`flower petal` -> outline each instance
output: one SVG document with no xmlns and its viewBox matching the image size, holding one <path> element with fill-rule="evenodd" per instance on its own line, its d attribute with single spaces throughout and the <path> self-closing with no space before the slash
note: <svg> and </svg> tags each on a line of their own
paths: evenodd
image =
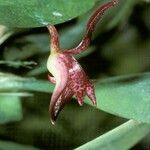
<svg viewBox="0 0 150 150">
<path fill-rule="evenodd" d="M 87 83 L 86 92 L 87 96 L 89 97 L 93 104 L 94 105 L 96 105 L 96 98 L 93 84 L 89 81 L 88 85 Z"/>
<path fill-rule="evenodd" d="M 61 94 L 57 100 L 55 104 L 55 106 L 54 104 L 52 108 L 51 106 L 51 120 L 52 124 L 55 124 L 55 122 L 60 112 L 66 103 L 68 103 L 71 99 L 73 95 L 73 93 L 66 85 L 66 87 Z"/>
<path fill-rule="evenodd" d="M 84 91 L 79 91 L 78 93 L 77 91 L 75 95 L 80 106 L 82 106 L 84 101 L 85 93 Z"/>
<path fill-rule="evenodd" d="M 70 88 L 74 93 L 74 94 L 77 99 L 80 106 L 84 105 L 83 104 L 84 98 L 86 94 L 87 94 L 87 95 L 91 100 L 93 104 L 96 104 L 96 99 L 94 91 L 94 87 L 90 80 L 89 80 L 87 75 L 86 74 L 83 69 L 73 56 L 69 56 L 68 59 L 70 59 L 69 72 L 69 76 Z M 65 53 L 65 55 L 69 55 L 67 54 Z"/>
<path fill-rule="evenodd" d="M 61 54 L 57 54 L 59 55 L 53 56 L 53 55 L 49 57 L 47 64 L 48 69 L 52 74 L 54 77 L 56 81 L 56 85 L 53 93 L 51 99 L 49 107 L 49 111 L 51 118 L 52 122 L 54 121 L 57 113 L 55 112 L 58 112 L 57 107 L 54 105 L 58 105 L 60 99 L 60 95 L 61 96 L 63 92 L 66 87 L 68 80 L 68 70 L 66 65 L 63 59 L 63 57 L 61 57 Z"/>
</svg>

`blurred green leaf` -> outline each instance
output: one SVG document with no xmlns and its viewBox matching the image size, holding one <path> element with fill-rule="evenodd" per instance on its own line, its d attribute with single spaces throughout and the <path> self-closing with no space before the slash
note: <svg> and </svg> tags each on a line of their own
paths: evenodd
<svg viewBox="0 0 150 150">
<path fill-rule="evenodd" d="M 95 84 L 97 101 L 97 108 L 116 115 L 119 116 L 131 119 L 134 119 L 142 122 L 149 123 L 150 123 L 150 91 L 150 73 L 144 73 L 142 74 L 132 75 L 117 77 L 101 80 L 97 80 Z M 48 92 L 48 93 L 53 91 L 53 85 L 45 81 L 38 80 L 34 79 L 27 79 L 10 75 L 2 74 L 1 72 L 0 77 L 0 85 L 4 86 L 0 87 L 0 91 L 7 90 L 27 90 L 43 92 Z M 88 99 L 87 103 L 91 104 Z"/>
<path fill-rule="evenodd" d="M 150 5 L 147 6 L 149 6 L 146 10 L 145 8 L 142 15 L 142 18 L 145 24 L 146 28 L 150 31 L 150 21 L 148 13 L 149 14 L 150 14 Z M 146 1 L 148 2 L 149 1 L 150 3 L 150 0 Z"/>
<path fill-rule="evenodd" d="M 32 64 L 33 66 L 38 64 L 32 61 L 8 61 L 0 60 L 0 65 L 7 65 L 11 67 L 17 68 L 22 67 L 30 69 L 32 69 Z"/>
<path fill-rule="evenodd" d="M 44 49 L 39 49 L 41 48 L 31 42 L 23 38 L 21 38 L 17 39 L 8 49 L 6 46 L 6 48 L 3 55 L 4 55 L 4 59 L 8 61 L 19 61 L 27 59 L 39 53 L 42 53 L 40 52 Z"/>
<path fill-rule="evenodd" d="M 110 131 L 103 135 L 81 146 L 76 149 L 77 150 L 94 150 L 98 149 L 105 150 L 125 150 L 129 149 L 134 145 L 147 134 L 148 134 L 150 130 L 150 126 L 149 124 L 145 124 L 141 123 L 131 120 L 127 122 Z"/>
<path fill-rule="evenodd" d="M 0 141 L 0 150 L 40 150 L 31 146 L 24 145 L 13 143 L 15 142 L 10 142 Z"/>
<path fill-rule="evenodd" d="M 5 96 L 9 97 L 13 96 L 20 97 L 32 97 L 34 95 L 32 93 L 24 92 L 0 92 L 0 96 Z"/>
<path fill-rule="evenodd" d="M 2 86 L 0 86 L 0 92 L 3 91 L 1 92 L 5 91 L 9 91 L 24 90 L 36 91 L 43 92 L 48 92 L 48 93 L 52 91 L 53 89 L 53 85 L 50 83 L 45 81 L 39 80 L 34 79 L 36 78 L 24 78 L 20 77 L 10 74 L 8 74 L 0 73 L 0 85 L 4 85 Z"/>
<path fill-rule="evenodd" d="M 102 81 L 98 80 L 95 84 L 96 88 L 97 106 L 97 108 L 101 109 L 107 112 L 123 117 L 136 120 L 147 123 L 150 123 L 150 77 L 150 73 L 146 73 L 144 74 L 140 74 L 134 75 L 128 76 L 130 75 L 124 76 L 116 77 L 108 79 Z"/>
<path fill-rule="evenodd" d="M 88 10 L 95 4 L 95 0 L 88 0 L 84 1 L 76 0 L 68 0 L 70 1 L 62 0 L 50 0 L 52 1 L 46 0 L 41 0 L 43 1 L 37 0 L 29 0 L 23 1 L 17 0 L 13 1 L 5 0 L 0 0 L 0 11 L 1 9 L 0 18 L 0 23 L 11 27 L 35 27 L 44 26 L 48 24 L 56 24 L 64 22 L 80 15 L 84 13 Z"/>
<path fill-rule="evenodd" d="M 113 62 L 111 69 L 111 72 L 114 74 L 129 74 L 139 72 L 141 72 L 147 68 L 149 68 L 150 61 L 149 56 L 150 39 L 146 39 L 144 40 L 140 38 L 136 29 L 131 26 L 126 26 L 123 30 L 119 32 L 112 36 L 111 40 L 105 45 L 104 45 L 102 53 L 108 59 Z"/>
<path fill-rule="evenodd" d="M 6 123 L 12 121 L 18 121 L 22 119 L 22 108 L 20 100 L 20 98 L 12 95 L 11 96 L 5 95 L 4 95 L 0 93 L 0 123 Z"/>
</svg>

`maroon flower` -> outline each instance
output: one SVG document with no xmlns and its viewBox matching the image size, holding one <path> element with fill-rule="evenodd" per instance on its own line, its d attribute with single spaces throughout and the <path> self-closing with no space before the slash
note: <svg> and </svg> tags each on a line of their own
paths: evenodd
<svg viewBox="0 0 150 150">
<path fill-rule="evenodd" d="M 85 96 L 87 95 L 94 105 L 95 103 L 96 105 L 96 99 L 93 85 L 89 79 L 80 65 L 72 55 L 80 53 L 86 49 L 89 45 L 91 40 L 92 33 L 94 29 L 96 24 L 104 12 L 106 10 L 116 4 L 116 0 L 113 1 L 108 3 L 99 8 L 91 17 L 87 25 L 86 33 L 83 39 L 77 47 L 73 49 L 67 50 L 63 50 L 63 52 L 59 46 L 59 36 L 57 31 L 55 27 L 51 25 L 47 26 L 50 34 L 51 40 L 51 53 L 48 59 L 47 63 L 47 67 L 49 71 L 54 77 L 53 77 L 49 75 L 48 76 L 49 81 L 56 84 L 54 91 L 52 95 L 50 104 L 49 109 L 52 125 L 55 121 L 60 111 L 67 102 L 71 100 L 72 96 L 75 96 L 79 104 L 79 105 L 83 105 L 83 101 Z"/>
</svg>

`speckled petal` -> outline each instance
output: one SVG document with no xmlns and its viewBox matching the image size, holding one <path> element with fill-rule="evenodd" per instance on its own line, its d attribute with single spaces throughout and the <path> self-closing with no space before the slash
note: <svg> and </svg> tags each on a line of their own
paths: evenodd
<svg viewBox="0 0 150 150">
<path fill-rule="evenodd" d="M 73 93 L 66 85 L 66 87 L 61 94 L 57 100 L 53 108 L 52 110 L 51 108 L 51 120 L 52 124 L 55 124 L 55 122 L 60 112 L 66 103 L 68 103 L 71 99 L 73 95 Z"/>
<path fill-rule="evenodd" d="M 93 104 L 94 105 L 96 105 L 96 98 L 93 84 L 90 82 L 87 84 L 86 91 L 86 93 L 88 97 L 89 97 Z"/>
<path fill-rule="evenodd" d="M 73 92 L 75 96 L 76 97 L 79 104 L 81 107 L 83 104 L 85 95 L 87 94 L 87 95 L 91 100 L 93 104 L 96 104 L 96 99 L 94 91 L 94 87 L 93 85 L 88 78 L 88 77 L 85 73 L 83 69 L 73 56 L 70 55 L 65 53 L 64 55 L 65 55 L 68 61 L 69 62 L 67 66 L 69 71 L 68 74 L 69 74 L 68 77 L 68 83 L 69 83 L 68 85 L 69 87 Z"/>
</svg>

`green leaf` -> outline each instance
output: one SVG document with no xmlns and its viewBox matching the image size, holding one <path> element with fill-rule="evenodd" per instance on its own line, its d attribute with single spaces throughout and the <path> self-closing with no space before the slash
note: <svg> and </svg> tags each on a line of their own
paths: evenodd
<svg viewBox="0 0 150 150">
<path fill-rule="evenodd" d="M 96 0 L 88 0 L 84 1 L 78 0 L 68 0 L 70 1 L 64 0 L 28 0 L 24 1 L 16 0 L 12 1 L 8 0 L 0 0 L 0 11 L 1 9 L 0 18 L 0 24 L 3 24 L 12 27 L 35 27 L 44 26 L 48 24 L 56 24 L 61 23 L 67 21 L 84 13 L 90 9 L 94 5 Z"/>
<path fill-rule="evenodd" d="M 109 113 L 117 115 L 125 118 L 132 119 L 147 123 L 150 123 L 150 91 L 150 73 L 145 73 L 141 74 L 116 77 L 100 80 L 97 80 L 95 84 L 96 93 L 97 101 L 97 106 L 96 108 L 103 110 Z M 4 86 L 0 87 L 0 91 L 13 90 L 26 90 L 35 91 L 46 92 L 48 93 L 53 91 L 53 85 L 45 81 L 33 79 L 34 78 L 29 78 L 29 79 L 18 77 L 12 75 L 2 74 L 1 72 L 0 77 L 0 85 Z M 91 104 L 89 100 L 85 102 Z"/>
<path fill-rule="evenodd" d="M 15 142 L 10 142 L 0 141 L 0 150 L 40 150 L 31 146 L 24 145 L 13 143 Z"/>
<path fill-rule="evenodd" d="M 147 134 L 148 134 L 150 130 L 150 126 L 149 124 L 145 124 L 141 123 L 131 120 L 127 122 L 114 129 L 99 137 L 77 148 L 76 150 L 94 150 L 98 149 L 105 150 L 125 150 L 129 149 L 134 145 Z"/>
<path fill-rule="evenodd" d="M 18 121 L 22 119 L 22 108 L 20 100 L 20 98 L 12 95 L 13 96 L 9 96 L 5 95 L 6 96 L 0 94 L 0 123 L 6 123 L 12 121 Z"/>
<path fill-rule="evenodd" d="M 0 86 L 0 92 L 7 91 L 25 90 L 34 91 L 45 92 L 49 93 L 50 92 L 53 90 L 53 85 L 50 83 L 46 81 L 38 80 L 37 80 L 34 78 L 24 78 L 20 77 L 10 74 L 8 74 L 0 73 L 0 85 L 2 85 L 4 86 Z M 46 76 L 45 78 L 47 78 Z"/>
<path fill-rule="evenodd" d="M 96 87 L 97 107 L 98 108 L 105 111 L 115 115 L 127 118 L 136 120 L 147 123 L 150 123 L 150 77 L 150 73 L 146 73 L 144 74 L 140 74 L 134 75 L 128 76 L 130 75 L 125 76 L 117 77 L 112 78 L 101 81 L 97 81 L 95 85 Z"/>
<path fill-rule="evenodd" d="M 38 64 L 32 61 L 10 61 L 0 60 L 0 66 L 1 64 L 5 65 L 9 65 L 7 66 L 17 68 L 22 67 L 30 69 L 32 69 L 32 64 L 33 66 Z"/>
<path fill-rule="evenodd" d="M 150 59 L 147 59 L 148 54 L 149 56 L 150 39 L 145 40 L 143 41 L 139 35 L 137 30 L 131 26 L 127 26 L 123 31 L 119 32 L 111 37 L 111 38 L 104 46 L 102 52 L 104 54 L 101 54 L 109 60 L 109 61 L 113 62 L 111 69 L 112 74 L 129 74 L 139 72 L 143 72 L 141 71 L 146 69 L 144 68 L 148 68 L 150 63 Z M 142 58 L 142 61 L 139 61 L 139 59 L 141 60 Z"/>
</svg>

